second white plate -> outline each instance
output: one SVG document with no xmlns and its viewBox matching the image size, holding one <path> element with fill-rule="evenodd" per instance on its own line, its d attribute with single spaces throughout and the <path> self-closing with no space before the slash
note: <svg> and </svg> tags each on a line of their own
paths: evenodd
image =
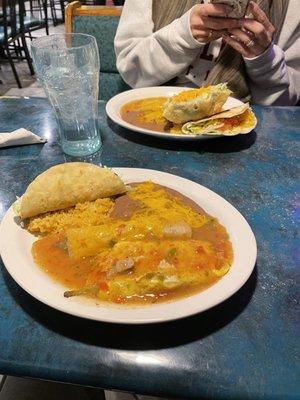
<svg viewBox="0 0 300 400">
<path fill-rule="evenodd" d="M 123 127 L 133 131 L 152 136 L 174 140 L 182 140 L 186 141 L 191 140 L 204 140 L 219 137 L 221 137 L 216 135 L 197 135 L 175 134 L 160 132 L 142 128 L 131 124 L 123 120 L 120 113 L 120 110 L 123 105 L 131 101 L 151 97 L 159 97 L 164 96 L 169 97 L 182 91 L 191 89 L 187 87 L 180 87 L 158 86 L 156 87 L 151 87 L 134 89 L 123 92 L 115 96 L 108 101 L 106 105 L 106 113 L 114 122 Z M 244 104 L 239 100 L 231 97 L 230 96 L 224 105 L 224 109 L 227 109 Z"/>
</svg>

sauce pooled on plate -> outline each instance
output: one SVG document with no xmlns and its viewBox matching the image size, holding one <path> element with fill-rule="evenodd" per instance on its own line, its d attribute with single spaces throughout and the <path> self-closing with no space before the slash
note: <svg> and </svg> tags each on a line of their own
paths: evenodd
<svg viewBox="0 0 300 400">
<path fill-rule="evenodd" d="M 71 228 L 59 233 L 51 234 L 38 240 L 33 244 L 32 253 L 35 260 L 40 267 L 53 278 L 71 290 L 65 291 L 65 297 L 81 295 L 108 302 L 126 304 L 140 304 L 166 301 L 188 296 L 201 291 L 215 283 L 228 272 L 233 260 L 232 246 L 226 229 L 213 217 L 209 215 L 190 199 L 171 189 L 147 181 L 131 185 L 131 189 L 125 194 L 113 199 L 114 203 L 104 223 L 96 226 L 89 226 L 87 221 L 83 221 L 82 227 Z"/>
</svg>

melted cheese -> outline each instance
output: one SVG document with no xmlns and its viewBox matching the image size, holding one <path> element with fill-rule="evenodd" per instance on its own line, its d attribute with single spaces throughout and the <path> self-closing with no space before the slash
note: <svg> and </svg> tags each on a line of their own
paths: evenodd
<svg viewBox="0 0 300 400">
<path fill-rule="evenodd" d="M 180 93 L 172 97 L 172 101 L 176 103 L 178 103 L 196 99 L 198 96 L 209 92 L 211 88 L 210 86 L 206 87 L 202 87 L 198 89 L 194 89 L 183 91 Z"/>
<path fill-rule="evenodd" d="M 161 215 L 165 220 L 175 222 L 182 220 L 186 221 L 191 226 L 196 228 L 202 226 L 207 221 L 207 217 L 198 213 L 190 207 L 184 204 L 175 198 L 170 196 L 164 189 L 154 190 L 155 184 L 149 181 L 140 184 L 129 193 L 129 195 L 132 199 L 141 201 L 146 207 L 141 218 L 143 223 L 151 222 L 153 215 Z"/>
<path fill-rule="evenodd" d="M 149 181 L 138 185 L 131 190 L 128 196 L 134 200 L 138 200 L 142 205 L 133 215 L 129 220 L 111 220 L 100 226 L 96 226 L 84 227 L 76 229 L 70 229 L 66 231 L 67 242 L 70 255 L 75 259 L 94 255 L 105 249 L 111 248 L 115 242 L 123 241 L 150 240 L 163 240 L 171 235 L 166 228 L 174 226 L 176 230 L 176 224 L 182 225 L 186 223 L 189 228 L 199 228 L 205 224 L 210 218 L 206 215 L 200 214 L 181 202 L 176 198 L 172 197 L 163 189 L 155 190 L 155 184 Z M 179 229 L 178 235 L 175 233 L 178 239 L 183 239 L 187 237 L 186 232 Z"/>
</svg>

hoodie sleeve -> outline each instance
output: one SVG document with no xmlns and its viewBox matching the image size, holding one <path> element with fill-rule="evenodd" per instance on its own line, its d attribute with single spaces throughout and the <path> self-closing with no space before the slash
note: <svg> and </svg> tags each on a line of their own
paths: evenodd
<svg viewBox="0 0 300 400">
<path fill-rule="evenodd" d="M 299 7 L 298 0 L 290 0 L 286 16 L 277 44 L 272 45 L 260 56 L 250 59 L 244 58 L 252 96 L 254 103 L 269 105 L 294 105 L 300 100 L 300 28 Z"/>
<path fill-rule="evenodd" d="M 152 9 L 152 0 L 126 0 L 120 20 L 115 39 L 115 49 L 117 60 L 117 67 L 125 82 L 132 87 L 140 87 L 153 86 L 163 84 L 181 74 L 185 71 L 195 58 L 203 44 L 200 44 L 192 35 L 190 28 L 190 10 L 181 17 L 165 27 L 153 33 Z"/>
</svg>

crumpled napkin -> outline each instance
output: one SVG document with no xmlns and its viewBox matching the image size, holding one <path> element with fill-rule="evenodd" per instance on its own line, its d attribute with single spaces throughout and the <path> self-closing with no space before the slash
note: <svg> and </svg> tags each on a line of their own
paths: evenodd
<svg viewBox="0 0 300 400">
<path fill-rule="evenodd" d="M 23 128 L 21 128 L 11 132 L 0 133 L 0 147 L 15 146 L 30 144 L 41 143 L 45 143 L 47 140 Z"/>
</svg>

